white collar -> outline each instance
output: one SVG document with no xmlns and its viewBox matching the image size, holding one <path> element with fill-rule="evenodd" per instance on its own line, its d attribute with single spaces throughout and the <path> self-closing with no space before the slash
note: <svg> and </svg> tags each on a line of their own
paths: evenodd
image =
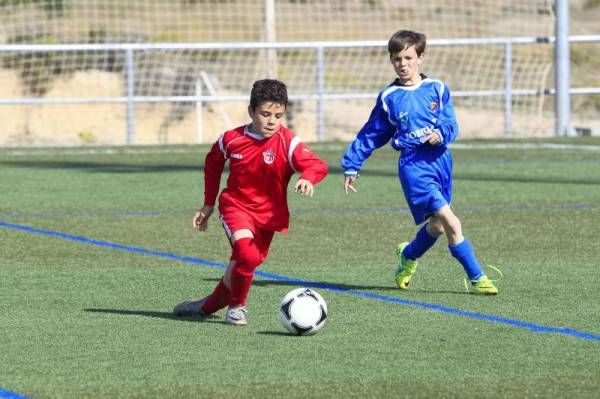
<svg viewBox="0 0 600 399">
<path fill-rule="evenodd" d="M 266 139 L 266 137 L 262 135 L 258 134 L 254 132 L 250 129 L 251 124 L 249 124 L 245 126 L 244 130 L 244 134 L 249 136 L 253 138 L 258 140 L 262 140 Z"/>
</svg>

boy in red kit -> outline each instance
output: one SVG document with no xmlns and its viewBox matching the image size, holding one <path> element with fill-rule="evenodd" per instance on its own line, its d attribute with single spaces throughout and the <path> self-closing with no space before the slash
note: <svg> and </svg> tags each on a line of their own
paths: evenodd
<svg viewBox="0 0 600 399">
<path fill-rule="evenodd" d="M 221 222 L 232 247 L 232 253 L 228 267 L 212 294 L 197 301 L 184 301 L 175 307 L 173 313 L 178 316 L 195 316 L 205 317 L 227 306 L 225 322 L 232 325 L 246 325 L 246 301 L 256 268 L 266 259 L 274 232 L 286 232 L 289 224 L 289 212 L 287 204 L 287 186 L 293 174 L 297 171 L 301 174 L 294 186 L 294 191 L 300 195 L 313 196 L 315 186 L 328 174 L 327 164 L 317 157 L 293 132 L 282 125 L 288 101 L 286 84 L 273 79 L 255 81 L 251 92 L 248 112 L 252 122 L 222 134 L 206 156 L 204 179 L 205 183 L 204 206 L 194 215 L 193 224 L 198 231 L 206 231 L 209 218 L 213 212 L 225 163 L 229 159 L 229 174 L 226 185 L 219 197 L 219 210 Z"/>
</svg>

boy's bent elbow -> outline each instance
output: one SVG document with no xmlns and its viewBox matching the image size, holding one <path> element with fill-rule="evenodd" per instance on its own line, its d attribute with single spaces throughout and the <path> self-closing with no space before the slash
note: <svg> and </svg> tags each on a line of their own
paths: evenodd
<svg viewBox="0 0 600 399">
<path fill-rule="evenodd" d="M 300 177 L 301 179 L 305 179 L 309 181 L 314 185 L 318 184 L 320 182 L 328 175 L 329 169 L 328 165 L 324 162 L 320 161 L 311 168 L 303 171 Z"/>
<path fill-rule="evenodd" d="M 442 144 L 446 145 L 451 143 L 451 142 L 455 141 L 458 135 L 458 127 L 456 123 L 447 124 L 441 125 L 434 130 L 439 135 L 442 140 Z"/>
<path fill-rule="evenodd" d="M 326 163 L 322 161 L 321 162 L 319 174 L 318 182 L 322 181 L 329 173 L 329 165 Z"/>
</svg>

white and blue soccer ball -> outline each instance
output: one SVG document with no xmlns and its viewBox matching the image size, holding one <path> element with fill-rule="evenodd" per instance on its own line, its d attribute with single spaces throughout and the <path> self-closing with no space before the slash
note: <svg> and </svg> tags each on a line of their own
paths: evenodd
<svg viewBox="0 0 600 399">
<path fill-rule="evenodd" d="M 279 317 L 284 327 L 290 332 L 297 335 L 311 335 L 316 333 L 324 327 L 328 314 L 327 304 L 319 293 L 312 289 L 303 287 L 292 290 L 285 295 L 280 304 L 279 311 Z"/>
</svg>

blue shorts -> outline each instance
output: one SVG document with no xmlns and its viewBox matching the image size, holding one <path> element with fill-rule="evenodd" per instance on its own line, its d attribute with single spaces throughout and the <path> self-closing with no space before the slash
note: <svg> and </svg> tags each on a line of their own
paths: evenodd
<svg viewBox="0 0 600 399">
<path fill-rule="evenodd" d="M 453 163 L 450 151 L 445 147 L 425 147 L 421 150 L 414 150 L 407 153 L 403 153 L 399 161 L 398 171 L 405 198 L 412 214 L 415 223 L 419 225 L 445 205 L 451 203 L 452 185 L 452 171 Z"/>
</svg>

